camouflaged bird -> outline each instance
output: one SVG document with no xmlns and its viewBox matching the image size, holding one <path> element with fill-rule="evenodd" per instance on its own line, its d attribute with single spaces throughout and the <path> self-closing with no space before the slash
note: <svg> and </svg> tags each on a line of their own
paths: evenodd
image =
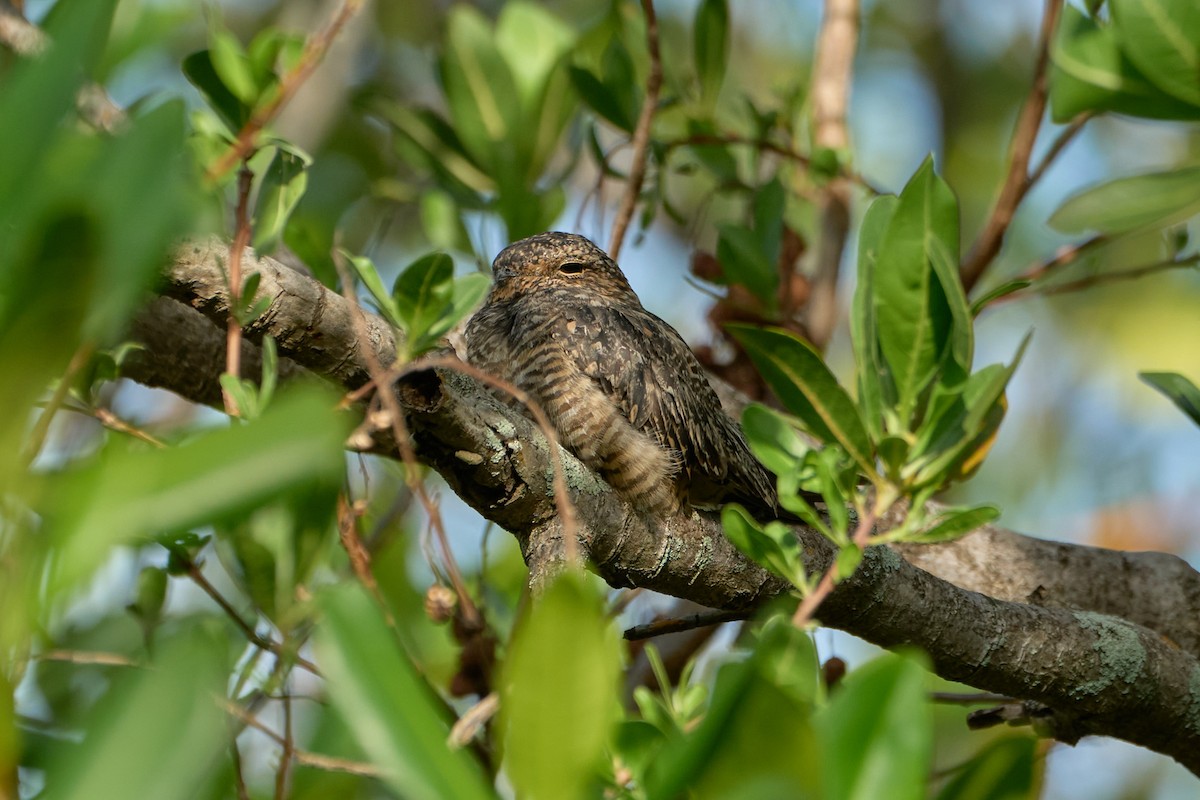
<svg viewBox="0 0 1200 800">
<path fill-rule="evenodd" d="M 644 308 L 616 263 L 585 237 L 553 231 L 521 240 L 505 248 L 493 262 L 494 284 L 483 307 L 470 319 L 466 332 L 469 362 L 526 390 L 544 409 L 563 445 L 638 508 L 657 514 L 672 515 L 685 505 L 710 506 L 736 500 L 757 513 L 773 513 L 777 505 L 773 478 L 751 453 L 739 425 L 726 414 L 691 349 L 671 326 Z"/>
</svg>

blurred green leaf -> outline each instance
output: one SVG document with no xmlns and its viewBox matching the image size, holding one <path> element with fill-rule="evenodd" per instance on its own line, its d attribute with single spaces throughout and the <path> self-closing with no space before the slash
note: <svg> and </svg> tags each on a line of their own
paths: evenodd
<svg viewBox="0 0 1200 800">
<path fill-rule="evenodd" d="M 423 229 L 426 236 L 435 247 L 466 253 L 473 252 L 469 235 L 463 223 L 460 209 L 450 192 L 435 189 L 424 193 L 420 200 L 420 213 Z"/>
<path fill-rule="evenodd" d="M 830 703 L 819 711 L 814 719 L 826 779 L 821 797 L 830 800 L 871 800 L 885 797 L 891 800 L 917 800 L 924 798 L 932 751 L 932 713 L 926 691 L 926 670 L 912 659 L 888 654 L 849 673 L 832 695 Z"/>
<path fill-rule="evenodd" d="M 811 448 L 801 437 L 793 426 L 793 421 L 783 414 L 760 404 L 752 403 L 743 411 L 742 428 L 756 458 L 778 476 L 794 470 L 799 462 Z"/>
<path fill-rule="evenodd" d="M 819 670 L 815 649 L 807 635 L 783 619 L 765 625 L 750 659 L 725 664 L 717 674 L 709 707 L 699 725 L 686 735 L 669 738 L 652 765 L 646 784 L 646 797 L 667 798 L 686 796 L 717 798 L 817 797 L 823 768 L 811 720 Z"/>
<path fill-rule="evenodd" d="M 952 541 L 984 525 L 995 521 L 1000 515 L 999 510 L 991 505 L 967 508 L 948 508 L 941 511 L 937 520 L 932 526 L 912 537 L 906 537 L 905 541 L 926 544 Z"/>
<path fill-rule="evenodd" d="M 225 84 L 214 67 L 211 50 L 202 50 L 188 56 L 183 60 L 182 69 L 185 76 L 202 94 L 210 107 L 228 127 L 231 132 L 238 132 L 250 118 L 250 108 L 240 100 Z"/>
<path fill-rule="evenodd" d="M 277 141 L 275 154 L 263 177 L 258 194 L 253 246 L 259 253 L 272 251 L 278 243 L 292 213 L 307 189 L 308 169 L 312 162 L 312 158 L 297 147 Z"/>
<path fill-rule="evenodd" d="M 958 209 L 954 194 L 934 171 L 932 159 L 928 157 L 903 190 L 879 246 L 873 276 L 877 333 L 883 357 L 896 388 L 898 416 L 901 424 L 907 426 L 918 410 L 919 398 L 939 368 L 948 348 L 957 348 L 956 316 L 949 298 L 956 291 L 943 285 L 933 262 L 940 247 L 950 262 L 956 265 L 959 245 Z"/>
<path fill-rule="evenodd" d="M 571 66 L 568 70 L 573 86 L 583 100 L 595 113 L 621 130 L 632 131 L 636 119 L 621 102 L 621 98 L 597 76 L 582 67 Z"/>
<path fill-rule="evenodd" d="M 1200 426 L 1200 389 L 1187 378 L 1177 373 L 1159 372 L 1142 372 L 1138 375 L 1143 381 L 1156 389 L 1169 399 L 1195 423 Z"/>
<path fill-rule="evenodd" d="M 728 47 L 728 9 L 726 0 L 702 0 L 696 12 L 693 27 L 693 50 L 696 69 L 700 84 L 702 103 L 711 108 L 715 101 L 725 75 Z"/>
<path fill-rule="evenodd" d="M 602 768 L 605 747 L 619 710 L 618 681 L 620 670 L 619 644 L 611 621 L 604 612 L 603 599 L 581 574 L 570 572 L 560 575 L 531 608 L 528 616 L 514 632 L 500 683 L 506 771 L 519 796 L 533 798 L 571 798 L 591 795 Z"/>
<path fill-rule="evenodd" d="M 517 0 L 506 4 L 501 9 L 497 20 L 494 39 L 496 48 L 511 70 L 521 103 L 526 112 L 532 114 L 543 99 L 544 88 L 551 73 L 571 47 L 574 37 L 571 28 L 544 7 L 526 0 Z"/>
<path fill-rule="evenodd" d="M 478 10 L 459 3 L 452 7 L 447 19 L 445 47 L 439 62 L 441 79 L 455 130 L 474 159 L 492 173 L 516 153 L 503 150 L 521 137 L 521 104 L 512 70 L 498 49 L 492 26 Z"/>
<path fill-rule="evenodd" d="M 717 250 L 717 256 L 724 270 L 725 282 L 742 284 L 764 305 L 770 314 L 775 314 L 778 304 L 779 271 L 777 265 L 762 248 L 760 238 L 757 233 L 737 223 L 726 222 L 718 224 L 719 236 Z"/>
<path fill-rule="evenodd" d="M 1200 6 L 1192 0 L 1109 0 L 1114 29 L 1124 51 L 1133 63 L 1162 90 L 1192 105 L 1200 106 Z"/>
<path fill-rule="evenodd" d="M 209 57 L 213 68 L 222 85 L 242 103 L 248 107 L 253 107 L 258 98 L 259 90 L 251 65 L 240 42 L 227 30 L 222 27 L 220 22 L 213 14 L 214 18 L 209 31 Z"/>
<path fill-rule="evenodd" d="M 1033 281 L 1026 279 L 1014 279 L 1001 284 L 981 295 L 971 305 L 971 316 L 977 316 L 989 305 L 995 301 L 1020 291 L 1032 285 Z"/>
<path fill-rule="evenodd" d="M 850 543 L 841 547 L 835 560 L 834 567 L 834 582 L 840 582 L 850 577 L 861 563 L 864 555 L 863 550 L 854 543 Z"/>
<path fill-rule="evenodd" d="M 1053 67 L 1050 73 L 1050 103 L 1053 121 L 1068 122 L 1080 113 L 1109 111 L 1153 119 L 1170 119 L 1191 120 L 1200 119 L 1200 107 L 1182 101 L 1158 88 L 1135 67 L 1120 45 L 1113 25 L 1099 23 L 1069 4 L 1065 4 L 1052 50 Z"/>
<path fill-rule="evenodd" d="M 871 203 L 860 227 L 857 269 L 858 277 L 850 317 L 851 335 L 854 349 L 859 406 L 872 439 L 878 442 L 883 438 L 883 408 L 895 406 L 895 389 L 891 382 L 891 377 L 883 363 L 879 345 L 875 301 L 875 270 L 883 238 L 900 200 L 893 195 L 883 195 Z"/>
<path fill-rule="evenodd" d="M 1084 190 L 1068 198 L 1050 217 L 1049 224 L 1062 233 L 1081 233 L 1088 230 L 1109 234 L 1124 233 L 1152 225 L 1165 225 L 1184 220 L 1200 212 L 1200 167 L 1184 167 L 1170 170 L 1118 179 Z"/>
<path fill-rule="evenodd" d="M 406 321 L 396 304 L 392 294 L 387 291 L 372 260 L 365 256 L 357 256 L 343 249 L 341 253 L 351 264 L 357 276 L 371 296 L 372 301 L 381 314 L 395 327 L 402 329 L 406 327 Z"/>
<path fill-rule="evenodd" d="M 423 800 L 490 798 L 496 796 L 467 752 L 448 748 L 449 725 L 437 699 L 403 653 L 377 607 L 359 584 L 351 583 L 326 589 L 317 599 L 324 619 L 317 629 L 315 645 L 331 699 L 373 763 L 383 770 L 382 780 L 402 797 Z"/>
<path fill-rule="evenodd" d="M 802 551 L 798 538 L 785 524 L 775 522 L 762 526 L 740 505 L 731 502 L 722 508 L 721 518 L 726 537 L 740 552 L 767 570 L 799 587 L 806 586 L 807 578 L 803 563 Z"/>
<path fill-rule="evenodd" d="M 115 446 L 122 440 L 114 440 L 94 465 L 49 477 L 44 512 L 48 529 L 61 551 L 51 583 L 54 590 L 73 587 L 96 568 L 111 545 L 229 519 L 291 491 L 310 489 L 314 485 L 339 485 L 343 472 L 343 442 L 347 425 L 334 412 L 335 397 L 308 387 L 280 398 L 262 418 L 245 425 L 214 431 L 178 447 L 149 451 Z"/>
<path fill-rule="evenodd" d="M 811 432 L 824 440 L 841 444 L 867 475 L 875 474 L 871 443 L 856 406 L 813 348 L 793 333 L 779 328 L 760 328 L 740 324 L 726 326 L 728 330 L 747 351 L 761 374 L 788 410 L 804 422 Z"/>
<path fill-rule="evenodd" d="M 44 171 L 44 158 L 61 133 L 63 116 L 74 110 L 76 91 L 101 58 L 112 21 L 116 0 L 76 0 L 55 5 L 45 23 L 45 31 L 54 45 L 43 57 L 19 60 L 6 74 L 0 88 L 0 138 L 4 143 L 4 157 L 0 159 L 0 216 L 11 226 L 13 219 L 8 205 L 13 201 L 26 202 L 31 184 L 30 177 Z M 6 255 L 7 234 L 0 242 L 0 257 Z"/>
<path fill-rule="evenodd" d="M 937 796 L 937 800 L 1035 800 L 1042 794 L 1038 763 L 1038 740 L 1033 736 L 1007 736 L 988 743 L 958 771 Z"/>
<path fill-rule="evenodd" d="M 228 723 L 217 698 L 223 698 L 226 657 L 221 643 L 195 629 L 162 645 L 150 670 L 130 669 L 118 674 L 116 684 L 92 712 L 83 743 L 77 748 L 63 748 L 47 769 L 45 799 L 58 800 L 106 797 L 153 798 L 163 800 L 194 798 L 198 787 L 211 781 L 213 764 L 228 746 Z"/>
</svg>

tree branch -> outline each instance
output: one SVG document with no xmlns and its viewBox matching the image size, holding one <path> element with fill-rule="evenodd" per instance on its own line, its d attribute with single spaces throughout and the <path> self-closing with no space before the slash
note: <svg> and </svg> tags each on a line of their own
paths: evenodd
<svg viewBox="0 0 1200 800">
<path fill-rule="evenodd" d="M 957 542 L 939 546 L 871 547 L 858 574 L 835 589 L 820 610 L 821 621 L 885 646 L 914 644 L 928 651 L 939 674 L 990 691 L 1042 702 L 1056 711 L 1056 734 L 1068 739 L 1089 733 L 1115 736 L 1164 752 L 1200 772 L 1200 690 L 1187 684 L 1200 668 L 1200 576 L 1177 557 L 1157 553 L 1126 553 L 1034 540 L 997 528 L 986 528 Z M 469 505 L 516 536 L 527 560 L 544 580 L 562 554 L 548 447 L 536 425 L 494 398 L 478 381 L 453 371 L 427 370 L 404 377 L 395 387 L 420 459 L 438 470 Z M 559 451 L 577 512 L 580 548 L 600 575 L 613 586 L 640 586 L 721 609 L 745 609 L 785 591 L 786 585 L 740 555 L 724 537 L 717 516 L 700 511 L 663 521 L 638 515 L 569 453 Z M 256 259 L 247 251 L 244 268 L 263 273 L 258 292 L 274 299 L 264 316 L 246 327 L 247 340 L 274 335 L 283 355 L 345 388 L 361 385 L 365 375 L 345 299 L 271 259 Z M 175 326 L 153 340 L 140 340 L 147 349 L 126 363 L 128 377 L 186 392 L 208 385 L 192 376 L 171 384 L 177 374 L 161 366 L 183 352 L 219 372 L 223 335 L 209 322 L 210 339 L 181 341 L 180 336 L 201 336 L 202 326 Z M 169 269 L 167 291 L 223 325 L 227 299 L 219 261 L 226 248 L 220 241 L 186 246 Z M 812 573 L 824 570 L 833 556 L 831 545 L 813 531 L 797 526 Z M 367 314 L 370 341 L 384 364 L 391 362 L 396 344 L 385 323 Z M 156 301 L 133 330 L 157 329 L 143 318 L 161 312 L 163 301 Z M 394 445 L 378 440 L 376 450 L 394 455 Z M 208 403 L 219 396 L 208 388 Z"/>
</svg>

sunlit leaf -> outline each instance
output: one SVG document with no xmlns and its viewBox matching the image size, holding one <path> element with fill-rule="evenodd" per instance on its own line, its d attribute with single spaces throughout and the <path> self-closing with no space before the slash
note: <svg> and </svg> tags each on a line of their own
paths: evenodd
<svg viewBox="0 0 1200 800">
<path fill-rule="evenodd" d="M 1124 51 L 1135 65 L 1162 90 L 1195 106 L 1200 106 L 1200 28 L 1200 6 L 1191 0 L 1109 0 L 1114 29 Z"/>
<path fill-rule="evenodd" d="M 239 41 L 227 30 L 221 27 L 219 22 L 214 22 L 209 32 L 209 57 L 215 72 L 224 87 L 228 89 L 241 103 L 252 107 L 258 98 L 259 90 L 251 65 Z"/>
<path fill-rule="evenodd" d="M 274 156 L 264 175 L 259 192 L 255 217 L 254 237 L 253 246 L 257 252 L 270 252 L 276 246 L 292 213 L 307 189 L 308 169 L 312 158 L 294 146 L 278 143 Z"/>
<path fill-rule="evenodd" d="M 747 325 L 730 325 L 726 328 L 746 349 L 758 369 L 789 412 L 801 419 L 811 432 L 823 439 L 841 444 L 867 475 L 874 473 L 871 443 L 856 406 L 817 353 L 808 344 L 791 332 L 776 328 L 759 328 Z"/>
<path fill-rule="evenodd" d="M 1040 796 L 1042 786 L 1039 766 L 1038 739 L 1031 735 L 1021 736 L 1007 736 L 988 743 L 954 774 L 937 796 L 937 800 L 1033 800 Z"/>
<path fill-rule="evenodd" d="M 956 317 L 949 297 L 955 290 L 944 286 L 933 263 L 939 247 L 951 263 L 956 263 L 959 243 L 958 210 L 954 195 L 933 169 L 932 159 L 927 159 L 905 187 L 881 241 L 874 270 L 874 282 L 877 331 L 882 353 L 896 388 L 898 415 L 901 423 L 907 425 L 917 409 L 920 396 L 937 371 L 949 347 L 957 347 Z"/>
<path fill-rule="evenodd" d="M 991 506 L 978 506 L 980 507 L 943 509 L 934 525 L 905 541 L 928 544 L 951 541 L 999 518 L 1000 514 L 999 510 Z"/>
<path fill-rule="evenodd" d="M 783 523 L 768 523 L 765 527 L 752 518 L 750 514 L 737 503 L 725 505 L 722 511 L 721 518 L 726 537 L 740 552 L 772 573 L 789 581 L 795 586 L 802 587 L 806 582 L 806 575 L 803 564 L 801 547 L 795 534 Z"/>
<path fill-rule="evenodd" d="M 794 470 L 799 462 L 811 448 L 801 437 L 793 426 L 793 422 L 784 415 L 763 405 L 752 404 L 743 411 L 742 426 L 748 442 L 756 458 L 775 474 L 781 475 Z"/>
<path fill-rule="evenodd" d="M 860 227 L 857 268 L 858 276 L 850 318 L 850 327 L 856 363 L 858 402 L 866 425 L 876 442 L 883 437 L 883 407 L 894 405 L 894 389 L 879 348 L 875 300 L 875 270 L 883 238 L 900 200 L 891 194 L 877 198 L 869 207 Z"/>
<path fill-rule="evenodd" d="M 1115 27 L 1110 24 L 1101 25 L 1070 4 L 1065 3 L 1052 50 L 1053 67 L 1050 73 L 1050 105 L 1055 122 L 1067 122 L 1080 113 L 1109 111 L 1154 119 L 1200 120 L 1200 106 L 1186 103 L 1160 89 L 1135 67 L 1119 44 Z"/>
</svg>

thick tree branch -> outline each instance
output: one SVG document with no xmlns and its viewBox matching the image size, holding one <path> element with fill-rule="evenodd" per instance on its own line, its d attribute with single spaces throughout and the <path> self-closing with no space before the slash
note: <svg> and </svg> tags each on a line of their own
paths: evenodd
<svg viewBox="0 0 1200 800">
<path fill-rule="evenodd" d="M 911 643 L 928 651 L 939 674 L 991 691 L 1042 702 L 1054 710 L 1055 734 L 1069 741 L 1086 734 L 1113 735 L 1164 752 L 1200 772 L 1200 611 L 1200 576 L 1182 561 L 1166 554 L 1126 553 L 1035 540 L 991 527 L 950 545 L 898 549 L 871 547 L 861 570 L 833 592 L 819 613 L 822 622 L 886 646 Z M 535 425 L 497 400 L 480 383 L 453 371 L 428 370 L 405 377 L 397 387 L 420 458 L 437 469 L 470 506 L 516 535 L 531 568 L 544 578 L 561 556 L 548 446 Z M 560 452 L 578 514 L 580 543 L 598 573 L 614 586 L 641 586 L 717 608 L 743 609 L 784 591 L 785 585 L 742 557 L 725 539 L 716 516 L 699 512 L 665 521 L 640 517 L 568 453 Z M 270 259 L 257 260 L 247 253 L 246 269 L 262 272 L 259 292 L 275 299 L 269 311 L 245 331 L 252 342 L 269 332 L 286 356 L 343 387 L 359 386 L 365 377 L 345 299 Z M 218 395 L 193 376 L 174 383 L 178 375 L 160 365 L 185 351 L 193 356 L 207 349 L 214 377 L 220 369 L 223 337 L 216 325 L 182 325 L 156 328 L 146 317 L 186 310 L 161 300 L 151 304 L 133 331 L 159 330 L 162 335 L 140 339 L 147 349 L 129 364 L 127 376 L 212 402 Z M 169 270 L 167 292 L 223 324 L 226 286 L 220 265 L 226 246 L 217 242 L 187 246 Z M 812 571 L 823 570 L 833 555 L 820 535 L 798 527 Z M 372 344 L 386 364 L 395 342 L 382 321 L 368 317 Z"/>
</svg>

